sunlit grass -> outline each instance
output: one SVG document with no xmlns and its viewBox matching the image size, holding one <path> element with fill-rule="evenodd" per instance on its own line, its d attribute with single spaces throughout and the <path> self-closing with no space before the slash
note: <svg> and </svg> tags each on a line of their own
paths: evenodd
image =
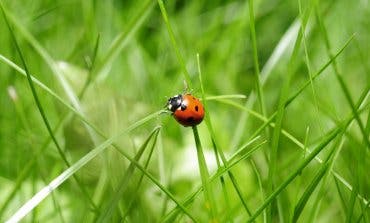
<svg viewBox="0 0 370 223">
<path fill-rule="evenodd" d="M 368 5 L 366 1 L 351 4 L 344 1 L 286 1 L 275 3 L 268 1 L 122 1 L 93 2 L 85 1 L 0 1 L 2 11 L 0 22 L 0 154 L 0 222 L 273 222 L 370 222 L 369 182 L 368 175 L 370 140 L 370 78 Z M 192 128 L 185 128 L 178 124 L 164 108 L 168 97 L 188 90 L 202 100 L 206 114 L 203 124 Z"/>
</svg>

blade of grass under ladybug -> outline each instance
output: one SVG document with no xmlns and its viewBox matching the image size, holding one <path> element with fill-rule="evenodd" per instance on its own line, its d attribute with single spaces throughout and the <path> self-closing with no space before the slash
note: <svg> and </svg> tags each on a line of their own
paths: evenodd
<svg viewBox="0 0 370 223">
<path fill-rule="evenodd" d="M 125 192 L 133 175 L 136 168 L 136 166 L 132 163 L 131 162 L 128 168 L 117 186 L 116 190 L 111 197 L 110 201 L 109 201 L 104 209 L 100 212 L 100 216 L 98 217 L 97 222 L 107 222 L 111 221 L 111 217 L 113 213 L 118 206 L 119 201 L 122 199 Z M 134 158 L 135 161 L 138 162 L 146 149 L 148 148 L 148 145 L 150 141 L 153 137 L 156 138 L 160 129 L 159 127 L 156 127 L 150 134 L 142 145 L 139 150 L 136 154 Z"/>
<path fill-rule="evenodd" d="M 222 164 L 226 167 L 227 163 L 226 158 L 222 150 L 220 149 L 219 148 L 212 125 L 211 120 L 211 118 L 207 108 L 207 103 L 205 98 L 205 94 L 203 85 L 201 68 L 200 67 L 200 63 L 199 54 L 197 54 L 197 61 L 198 67 L 199 81 L 201 86 L 202 96 L 203 102 L 206 109 L 205 110 L 205 120 L 208 130 L 210 133 L 213 144 L 213 146 L 215 153 L 216 160 L 218 160 L 218 156 L 219 154 L 222 161 Z M 232 183 L 234 188 L 238 195 L 238 196 L 242 203 L 244 208 L 249 215 L 251 215 L 251 213 L 244 198 L 243 197 L 239 184 L 238 184 L 236 179 L 231 171 L 230 172 L 229 170 L 228 175 Z M 228 200 L 228 198 L 226 194 L 225 195 L 225 199 Z M 219 179 L 224 183 L 223 178 Z"/>
<path fill-rule="evenodd" d="M 214 200 L 213 191 L 211 185 L 209 181 L 209 174 L 206 161 L 205 160 L 202 146 L 200 140 L 198 131 L 196 126 L 193 126 L 192 128 L 196 146 L 197 153 L 198 163 L 200 174 L 201 179 L 205 194 L 205 206 L 207 210 L 209 213 L 210 221 L 214 221 L 217 219 L 216 216 L 216 204 Z"/>
<path fill-rule="evenodd" d="M 188 89 L 192 89 L 192 84 L 190 76 L 186 68 L 184 60 L 182 55 L 180 51 L 174 35 L 172 27 L 168 17 L 166 9 L 164 5 L 163 0 L 158 0 L 158 4 L 160 8 L 161 13 L 164 21 L 166 25 L 169 36 L 178 61 L 180 64 L 187 86 Z"/>
<path fill-rule="evenodd" d="M 200 63 L 199 54 L 197 54 L 198 74 L 200 85 L 201 86 L 202 98 L 205 110 L 205 122 L 211 137 L 213 149 L 217 163 L 217 166 L 219 170 L 221 167 L 219 155 L 219 153 L 222 153 L 222 151 L 219 152 L 218 148 L 219 148 L 213 129 L 211 122 L 211 118 L 209 113 L 208 110 L 207 102 L 205 98 L 204 86 L 203 85 L 201 68 L 200 67 Z M 230 199 L 225 185 L 225 181 L 224 176 L 220 176 L 220 181 L 223 192 L 225 202 L 225 206 L 228 210 L 230 207 Z M 223 165 L 225 163 L 224 159 L 223 161 Z M 225 212 L 230 212 L 230 210 L 229 210 Z"/>
<path fill-rule="evenodd" d="M 246 150 L 250 148 L 251 143 L 248 142 L 237 151 L 239 151 L 238 153 L 234 153 L 227 162 L 227 168 L 223 168 L 218 170 L 210 179 L 210 182 L 213 182 L 217 180 L 223 175 L 231 170 L 231 168 L 237 164 L 241 161 L 248 158 L 256 152 L 266 142 L 263 142 L 251 148 L 249 151 L 245 152 Z M 187 197 L 182 203 L 184 206 L 188 206 L 196 197 L 204 189 L 201 185 L 197 190 Z M 179 210 L 179 207 L 175 207 L 165 216 L 161 222 L 172 222 L 174 218 L 177 214 Z M 236 159 L 236 157 L 242 155 L 240 154 L 244 154 L 238 159 Z"/>
</svg>

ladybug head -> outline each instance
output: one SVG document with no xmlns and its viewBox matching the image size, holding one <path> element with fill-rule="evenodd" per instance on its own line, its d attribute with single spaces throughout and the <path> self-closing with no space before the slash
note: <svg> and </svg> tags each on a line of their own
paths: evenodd
<svg viewBox="0 0 370 223">
<path fill-rule="evenodd" d="M 168 98 L 167 106 L 168 110 L 169 110 L 173 112 L 174 112 L 181 106 L 183 99 L 182 95 L 180 94 L 174 96 L 169 99 Z"/>
</svg>

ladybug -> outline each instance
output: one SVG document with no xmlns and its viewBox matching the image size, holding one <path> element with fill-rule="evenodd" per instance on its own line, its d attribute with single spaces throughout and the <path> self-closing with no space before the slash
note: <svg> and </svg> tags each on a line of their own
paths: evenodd
<svg viewBox="0 0 370 223">
<path fill-rule="evenodd" d="M 171 111 L 174 118 L 182 125 L 186 127 L 191 126 L 195 126 L 202 122 L 202 121 L 204 117 L 204 108 L 201 102 L 197 98 L 192 95 L 188 93 L 186 94 L 179 94 L 172 97 L 168 100 L 167 105 L 167 109 Z"/>
</svg>

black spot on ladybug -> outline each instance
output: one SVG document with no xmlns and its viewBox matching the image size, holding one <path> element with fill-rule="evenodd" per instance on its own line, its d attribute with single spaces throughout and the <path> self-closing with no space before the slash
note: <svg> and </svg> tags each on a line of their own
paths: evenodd
<svg viewBox="0 0 370 223">
<path fill-rule="evenodd" d="M 198 111 L 198 106 L 195 106 L 195 111 L 199 112 Z"/>
<path fill-rule="evenodd" d="M 191 122 L 190 123 L 194 121 L 194 118 L 192 117 L 188 117 L 187 120 L 187 122 Z"/>
<path fill-rule="evenodd" d="M 182 111 L 186 110 L 187 106 L 185 105 L 181 105 L 181 111 Z"/>
</svg>

